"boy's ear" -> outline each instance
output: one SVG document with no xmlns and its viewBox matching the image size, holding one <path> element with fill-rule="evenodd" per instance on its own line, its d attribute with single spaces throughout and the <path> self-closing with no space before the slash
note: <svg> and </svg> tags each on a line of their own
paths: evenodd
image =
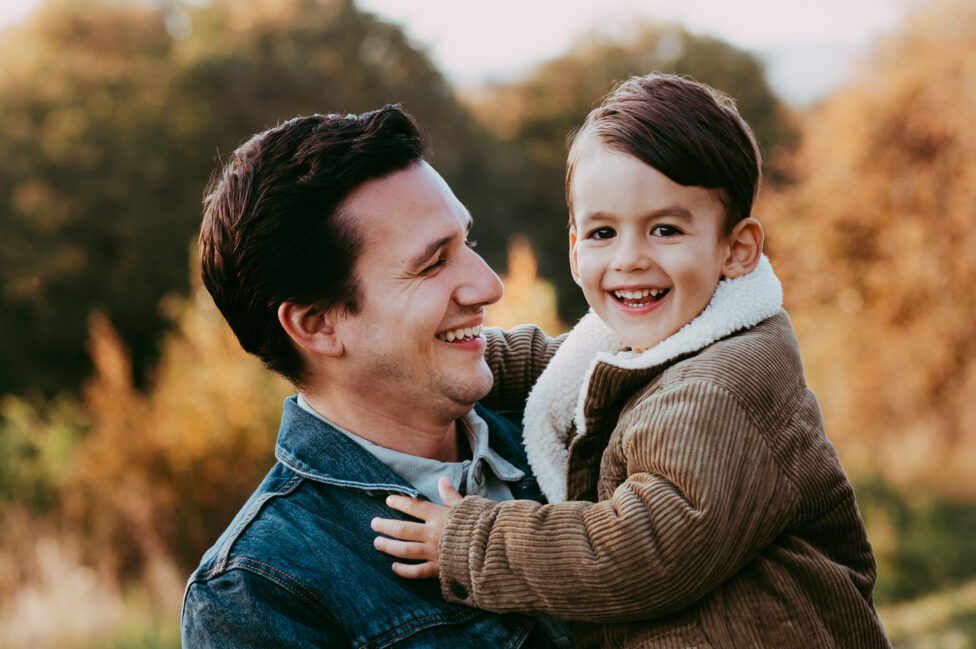
<svg viewBox="0 0 976 649">
<path fill-rule="evenodd" d="M 578 265 L 576 249 L 577 241 L 577 235 L 575 226 L 570 226 L 569 233 L 569 252 L 571 272 L 574 281 L 579 285 L 581 285 L 580 276 L 578 270 Z"/>
<path fill-rule="evenodd" d="M 723 277 L 734 278 L 750 273 L 758 264 L 762 254 L 764 235 L 760 222 L 752 218 L 746 218 L 737 223 L 728 238 L 729 252 L 723 267 Z"/>
<path fill-rule="evenodd" d="M 317 355 L 338 356 L 342 354 L 343 348 L 335 327 L 335 311 L 331 309 L 325 312 L 313 305 L 301 305 L 290 302 L 283 302 L 278 309 L 278 318 L 281 325 L 287 334 L 298 347 L 305 352 Z"/>
</svg>

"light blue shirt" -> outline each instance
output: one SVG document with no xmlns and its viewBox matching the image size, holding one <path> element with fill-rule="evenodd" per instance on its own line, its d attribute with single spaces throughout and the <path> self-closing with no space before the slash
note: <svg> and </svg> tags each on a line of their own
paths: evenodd
<svg viewBox="0 0 976 649">
<path fill-rule="evenodd" d="M 464 495 L 478 495 L 498 502 L 512 499 L 512 493 L 506 483 L 523 479 L 526 475 L 491 449 L 489 445 L 489 431 L 486 422 L 472 410 L 456 421 L 468 441 L 472 457 L 459 462 L 447 462 L 416 456 L 382 447 L 336 425 L 315 411 L 300 392 L 297 398 L 298 406 L 322 420 L 354 441 L 434 503 L 442 504 L 437 488 L 437 479 L 443 475 L 448 476 L 453 486 Z"/>
</svg>

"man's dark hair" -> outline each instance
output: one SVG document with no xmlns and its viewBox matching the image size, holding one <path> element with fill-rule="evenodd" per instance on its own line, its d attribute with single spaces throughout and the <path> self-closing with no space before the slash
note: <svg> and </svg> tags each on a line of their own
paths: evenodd
<svg viewBox="0 0 976 649">
<path fill-rule="evenodd" d="M 680 185 L 719 189 L 726 209 L 725 230 L 728 234 L 739 220 L 749 217 L 761 177 L 761 155 L 750 127 L 741 117 L 731 99 L 713 88 L 675 75 L 654 73 L 626 80 L 607 96 L 599 107 L 591 111 L 573 140 L 567 165 L 566 192 L 572 222 L 571 182 L 578 157 L 577 145 L 584 136 L 595 135 L 607 146 L 633 156 L 659 171 Z"/>
<path fill-rule="evenodd" d="M 258 356 L 265 364 L 297 385 L 302 384 L 304 368 L 300 355 L 277 319 L 278 306 L 286 301 L 315 307 L 323 311 L 336 307 L 354 315 L 359 309 L 359 292 L 353 267 L 363 244 L 360 231 L 341 208 L 346 198 L 365 181 L 381 178 L 421 161 L 427 153 L 427 141 L 420 124 L 400 107 L 393 105 L 359 115 L 316 115 L 295 118 L 254 136 L 238 148 L 211 182 L 206 193 L 199 245 L 203 282 L 245 350 Z"/>
</svg>

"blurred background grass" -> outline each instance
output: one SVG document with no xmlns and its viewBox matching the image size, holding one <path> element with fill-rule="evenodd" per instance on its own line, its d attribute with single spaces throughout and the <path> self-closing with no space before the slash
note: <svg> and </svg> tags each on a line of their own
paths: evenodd
<svg viewBox="0 0 976 649">
<path fill-rule="evenodd" d="M 683 73 L 729 92 L 754 128 L 766 155 L 766 181 L 757 208 L 802 346 L 808 379 L 821 401 L 829 434 L 851 476 L 878 560 L 877 603 L 896 648 L 976 648 L 976 343 L 972 286 L 976 284 L 976 92 L 976 6 L 964 0 L 922 2 L 897 30 L 880 37 L 851 80 L 813 107 L 791 108 L 771 90 L 762 62 L 749 52 L 674 24 L 635 23 L 626 35 L 583 34 L 565 54 L 528 70 L 514 81 L 456 90 L 402 30 L 344 0 L 214 0 L 210 2 L 50 0 L 0 36 L 0 396 L 0 647 L 177 647 L 181 593 L 188 574 L 269 466 L 281 401 L 290 388 L 243 353 L 196 279 L 193 249 L 203 187 L 215 166 L 246 136 L 299 113 L 356 112 L 399 101 L 429 128 L 437 167 L 474 214 L 479 250 L 505 278 L 507 297 L 488 314 L 501 327 L 532 320 L 556 334 L 574 323 L 586 306 L 568 274 L 562 177 L 567 135 L 616 80 L 655 70 Z"/>
</svg>

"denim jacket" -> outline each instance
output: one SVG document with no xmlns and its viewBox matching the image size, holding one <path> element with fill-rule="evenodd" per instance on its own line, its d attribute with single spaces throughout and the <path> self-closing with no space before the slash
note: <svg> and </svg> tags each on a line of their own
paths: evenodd
<svg viewBox="0 0 976 649">
<path fill-rule="evenodd" d="M 438 580 L 410 580 L 397 577 L 391 570 L 392 558 L 375 550 L 370 522 L 373 517 L 407 517 L 385 506 L 385 496 L 396 493 L 422 498 L 416 490 L 346 436 L 302 409 L 292 396 L 286 400 L 276 448 L 277 462 L 213 547 L 209 549 L 189 581 L 184 598 L 182 620 L 183 647 L 192 648 L 269 647 L 414 648 L 504 648 L 560 646 L 544 632 L 553 626 L 518 614 L 497 615 L 443 601 Z M 527 475 L 522 481 L 508 484 L 515 498 L 543 499 L 522 450 L 520 430 L 503 417 L 477 406 L 479 415 L 488 423 L 491 447 Z"/>
</svg>

